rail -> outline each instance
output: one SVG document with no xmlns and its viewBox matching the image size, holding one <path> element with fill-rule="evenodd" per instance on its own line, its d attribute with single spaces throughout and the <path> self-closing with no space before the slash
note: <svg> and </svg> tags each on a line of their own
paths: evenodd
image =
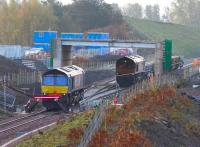
<svg viewBox="0 0 200 147">
<path fill-rule="evenodd" d="M 15 123 L 24 119 L 29 118 L 33 116 L 35 116 L 39 114 L 41 114 L 47 111 L 45 110 L 40 111 L 29 115 L 28 115 L 18 118 L 5 122 L 1 123 L 0 126 L 0 127 L 8 125 L 12 123 Z"/>
<path fill-rule="evenodd" d="M 3 130 L 0 130 L 0 134 L 3 133 L 8 133 L 12 131 L 16 131 L 14 130 L 22 126 L 27 125 L 31 123 L 35 122 L 42 119 L 46 117 L 47 116 L 41 116 L 37 118 L 26 122 L 22 123 L 18 125 L 13 126 Z"/>
<path fill-rule="evenodd" d="M 63 120 L 65 118 L 69 118 L 67 117 L 72 115 L 73 114 L 61 115 L 60 112 L 51 112 L 41 111 L 30 115 L 23 116 L 19 118 L 15 117 L 17 118 L 6 120 L 8 121 L 1 122 L 0 131 L 0 146 L 12 139 L 13 139 L 18 136 L 23 134 L 26 133 L 26 134 L 31 131 L 47 125 L 50 124 L 55 123 L 59 120 Z"/>
</svg>

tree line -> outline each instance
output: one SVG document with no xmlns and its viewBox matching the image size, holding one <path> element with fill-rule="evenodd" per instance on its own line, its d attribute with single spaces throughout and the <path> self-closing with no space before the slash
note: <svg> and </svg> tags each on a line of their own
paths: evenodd
<svg viewBox="0 0 200 147">
<path fill-rule="evenodd" d="M 133 18 L 142 19 L 146 19 L 154 21 L 159 21 L 161 20 L 160 15 L 160 9 L 159 5 L 147 5 L 144 9 L 140 4 L 136 3 L 132 3 L 134 4 L 129 4 L 125 7 L 122 10 L 124 16 L 128 16 Z"/>
<path fill-rule="evenodd" d="M 120 9 L 118 5 L 105 3 L 104 0 L 73 0 L 72 4 L 68 5 L 64 5 L 56 0 L 41 0 L 43 1 L 35 0 L 21 0 L 23 1 L 15 0 L 10 0 L 8 3 L 7 0 L 0 0 L 0 44 L 15 44 L 28 45 L 28 46 L 32 44 L 32 35 L 35 30 L 55 30 L 59 32 L 83 32 L 92 29 L 107 26 L 113 24 L 119 24 L 124 21 Z"/>
<path fill-rule="evenodd" d="M 171 21 L 174 22 L 181 24 L 197 27 L 199 27 L 200 23 L 200 1 L 198 0 L 176 0 L 172 3 L 171 14 Z"/>
<path fill-rule="evenodd" d="M 161 15 L 159 5 L 148 5 L 144 8 L 139 4 L 137 3 L 129 4 L 125 7 L 122 10 L 124 16 L 128 16 L 133 18 L 142 19 L 146 19 L 154 21 L 159 21 L 175 23 L 180 24 L 187 25 L 195 27 L 199 27 L 200 23 L 200 1 L 198 0 L 174 0 L 171 5 L 171 6 L 164 8 L 164 14 Z"/>
<path fill-rule="evenodd" d="M 200 0 L 175 0 L 170 7 L 165 8 L 165 12 L 161 17 L 160 9 L 159 5 L 147 5 L 144 9 L 140 4 L 136 3 L 130 4 L 123 8 L 119 8 L 118 4 L 109 4 L 102 0 L 73 0 L 72 4 L 64 5 L 57 0 L 10 0 L 9 2 L 6 0 L 0 0 L 0 44 L 19 44 L 29 46 L 32 44 L 32 35 L 35 30 L 55 30 L 59 32 L 85 32 L 89 30 L 94 30 L 97 28 L 102 28 L 108 26 L 115 26 L 118 24 L 124 24 L 123 16 L 128 16 L 134 18 L 142 19 L 146 19 L 154 21 L 159 21 L 170 22 L 199 27 L 200 21 Z"/>
</svg>

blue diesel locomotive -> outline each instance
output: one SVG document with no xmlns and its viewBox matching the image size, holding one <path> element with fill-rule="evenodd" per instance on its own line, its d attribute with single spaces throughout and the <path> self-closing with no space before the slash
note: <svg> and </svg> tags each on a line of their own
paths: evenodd
<svg viewBox="0 0 200 147">
<path fill-rule="evenodd" d="M 38 102 L 42 102 L 43 106 L 48 110 L 57 109 L 61 109 L 67 112 L 69 108 L 72 104 L 76 104 L 80 102 L 79 101 L 83 99 L 84 91 L 84 70 L 78 66 L 72 65 L 73 66 L 68 66 L 60 68 L 50 70 L 46 72 L 42 75 L 42 83 L 41 88 L 42 94 L 39 96 L 34 96 L 25 107 L 26 112 L 30 112 L 35 106 L 34 102 L 35 103 Z"/>
</svg>

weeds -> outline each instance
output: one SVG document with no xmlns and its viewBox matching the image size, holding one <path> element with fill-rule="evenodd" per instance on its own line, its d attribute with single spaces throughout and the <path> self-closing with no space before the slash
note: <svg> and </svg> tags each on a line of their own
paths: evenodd
<svg viewBox="0 0 200 147">
<path fill-rule="evenodd" d="M 189 132 L 194 134 L 199 135 L 200 127 L 197 123 L 193 123 L 188 120 L 187 116 L 191 113 L 196 111 L 195 107 L 190 100 L 186 97 L 177 95 L 177 90 L 174 86 L 166 85 L 158 89 L 156 86 L 152 86 L 149 91 L 142 92 L 130 98 L 128 102 L 120 109 L 112 106 L 107 111 L 106 116 L 104 122 L 106 125 L 105 129 L 97 132 L 93 137 L 90 143 L 90 147 L 97 146 L 122 147 L 124 146 L 129 147 L 141 147 L 145 146 L 148 147 L 152 146 L 151 141 L 146 137 L 144 132 L 140 131 L 140 122 L 144 120 L 152 121 L 156 121 L 155 117 L 156 118 L 162 121 L 158 122 L 165 122 L 170 123 L 181 124 L 181 127 L 185 127 Z"/>
</svg>

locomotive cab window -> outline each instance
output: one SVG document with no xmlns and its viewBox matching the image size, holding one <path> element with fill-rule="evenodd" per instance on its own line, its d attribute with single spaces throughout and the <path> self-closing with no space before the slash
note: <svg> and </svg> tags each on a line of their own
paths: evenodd
<svg viewBox="0 0 200 147">
<path fill-rule="evenodd" d="M 118 75 L 131 74 L 136 72 L 136 65 L 134 61 L 128 58 L 124 57 L 124 58 L 118 60 L 116 66 L 116 71 Z"/>
<path fill-rule="evenodd" d="M 52 75 L 47 75 L 43 77 L 42 80 L 43 85 L 47 85 L 51 86 L 54 85 L 54 76 Z"/>
<path fill-rule="evenodd" d="M 57 75 L 55 78 L 55 85 L 59 86 L 63 86 L 67 85 L 67 80 L 66 76 L 62 75 Z"/>
<path fill-rule="evenodd" d="M 43 85 L 54 86 L 52 85 L 60 86 L 64 86 L 68 84 L 68 81 L 66 76 L 62 75 L 55 75 L 57 76 L 53 75 L 47 75 L 43 76 L 43 77 L 42 81 Z"/>
</svg>

